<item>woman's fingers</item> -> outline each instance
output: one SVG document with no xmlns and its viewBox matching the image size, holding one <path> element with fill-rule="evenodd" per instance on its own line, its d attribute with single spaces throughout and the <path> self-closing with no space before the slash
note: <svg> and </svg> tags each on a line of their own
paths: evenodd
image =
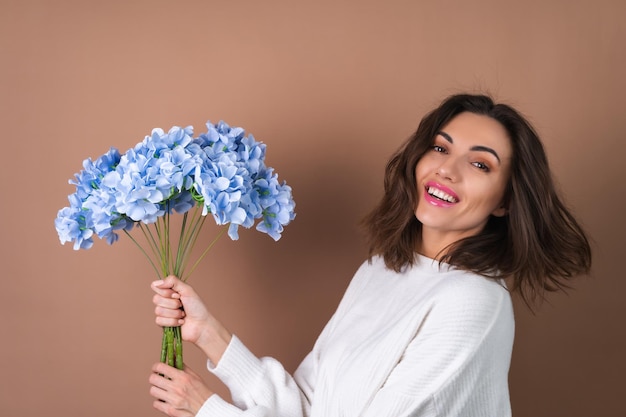
<svg viewBox="0 0 626 417">
<path fill-rule="evenodd" d="M 185 323 L 184 319 L 168 318 L 157 316 L 155 319 L 155 323 L 160 327 L 176 327 L 181 326 Z"/>
<path fill-rule="evenodd" d="M 156 316 L 166 318 L 173 318 L 178 319 L 183 318 L 185 317 L 185 313 L 182 309 L 178 308 L 177 309 L 165 308 L 157 305 L 154 310 Z"/>
<path fill-rule="evenodd" d="M 171 275 L 164 279 L 153 281 L 151 285 L 155 290 L 164 291 L 171 290 L 175 292 L 187 291 L 192 288 L 176 277 Z"/>
<path fill-rule="evenodd" d="M 168 278 L 164 280 L 156 280 L 151 283 L 151 287 L 155 293 L 160 295 L 166 298 L 180 298 L 180 296 L 176 290 L 172 288 L 177 280 Z"/>
<path fill-rule="evenodd" d="M 194 417 L 194 413 L 184 410 L 180 410 L 173 407 L 168 403 L 163 401 L 157 401 L 159 400 L 153 402 L 153 407 L 157 410 L 171 417 Z"/>
<path fill-rule="evenodd" d="M 156 374 L 162 375 L 167 378 L 171 380 L 177 373 L 181 371 L 164 363 L 160 362 L 158 362 L 152 365 L 152 372 Z"/>
<path fill-rule="evenodd" d="M 161 307 L 168 309 L 172 309 L 173 310 L 182 308 L 182 302 L 178 299 L 167 297 L 162 296 L 156 293 L 153 297 L 153 305 Z"/>
<path fill-rule="evenodd" d="M 184 322 L 185 312 L 181 309 L 182 305 L 181 300 L 164 298 L 157 294 L 153 298 L 153 303 L 156 305 L 154 310 L 156 317 L 155 322 L 160 326 L 181 326 Z"/>
<path fill-rule="evenodd" d="M 170 416 L 193 416 L 193 414 L 189 409 L 188 402 L 185 397 L 181 395 L 180 388 L 181 383 L 178 379 L 184 376 L 184 372 L 162 363 L 156 363 L 152 369 L 153 373 L 149 376 L 149 381 L 151 385 L 149 394 L 157 400 L 152 404 L 156 409 Z"/>
<path fill-rule="evenodd" d="M 169 398 L 168 391 L 160 386 L 160 381 L 166 379 L 155 374 L 154 374 L 150 377 L 149 381 L 152 385 L 150 388 L 150 395 L 160 401 L 167 401 Z"/>
<path fill-rule="evenodd" d="M 168 391 L 163 390 L 154 386 L 150 387 L 150 395 L 156 399 L 153 403 L 154 408 L 171 417 L 193 417 L 194 413 L 188 410 L 186 406 L 181 402 L 179 397 L 173 395 Z"/>
<path fill-rule="evenodd" d="M 162 363 L 160 363 L 153 366 L 153 373 L 149 376 L 149 381 L 152 386 L 150 390 L 151 395 L 157 399 L 171 404 L 174 400 L 173 389 L 175 385 L 172 381 L 177 375 L 176 373 L 178 370 Z"/>
<path fill-rule="evenodd" d="M 182 325 L 184 322 L 185 313 L 182 309 L 182 303 L 176 299 L 167 299 L 155 294 L 153 300 L 155 307 L 154 312 L 156 317 L 155 320 L 156 324 L 160 326 L 171 326 L 173 327 Z"/>
<path fill-rule="evenodd" d="M 183 370 L 179 370 L 163 363 L 155 363 L 152 368 L 152 373 L 149 378 L 150 386 L 150 393 L 156 400 L 153 407 L 171 416 L 194 416 L 206 401 L 213 393 L 204 383 L 198 375 L 185 365 Z"/>
</svg>

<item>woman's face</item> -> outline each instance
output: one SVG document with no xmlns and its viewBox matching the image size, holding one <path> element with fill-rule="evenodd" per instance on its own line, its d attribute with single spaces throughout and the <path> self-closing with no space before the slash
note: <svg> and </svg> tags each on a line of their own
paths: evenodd
<svg viewBox="0 0 626 417">
<path fill-rule="evenodd" d="M 503 199 L 510 176 L 512 153 L 512 146 L 505 128 L 497 121 L 487 116 L 465 112 L 459 114 L 440 130 L 435 139 L 432 147 L 419 161 L 416 167 L 417 193 L 418 197 L 415 215 L 422 224 L 422 244 L 436 246 L 440 249 L 462 238 L 478 234 L 485 226 L 489 216 L 502 216 L 506 214 Z"/>
</svg>

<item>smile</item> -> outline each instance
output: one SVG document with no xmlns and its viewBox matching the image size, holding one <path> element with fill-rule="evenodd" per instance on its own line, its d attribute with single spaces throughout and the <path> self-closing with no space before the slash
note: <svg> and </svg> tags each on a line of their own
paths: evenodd
<svg viewBox="0 0 626 417">
<path fill-rule="evenodd" d="M 457 198 L 439 189 L 432 186 L 428 186 L 430 187 L 427 187 L 427 194 L 438 199 L 449 203 L 454 203 L 459 202 Z"/>
</svg>

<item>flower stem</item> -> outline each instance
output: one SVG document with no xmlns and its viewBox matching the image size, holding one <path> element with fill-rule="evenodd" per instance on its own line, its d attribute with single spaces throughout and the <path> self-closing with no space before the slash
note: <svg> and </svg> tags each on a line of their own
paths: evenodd
<svg viewBox="0 0 626 417">
<path fill-rule="evenodd" d="M 183 350 L 182 335 L 180 326 L 175 327 L 163 327 L 163 334 L 160 361 L 178 369 L 183 369 Z"/>
<path fill-rule="evenodd" d="M 163 335 L 162 340 L 161 353 L 160 362 L 165 363 L 167 358 L 167 333 L 166 328 L 163 328 Z"/>
<path fill-rule="evenodd" d="M 200 262 L 213 246 L 225 232 L 228 226 L 224 226 L 214 239 L 208 246 L 201 255 L 196 261 L 193 265 L 188 275 L 191 275 Z"/>
<path fill-rule="evenodd" d="M 175 331 L 175 339 L 176 343 L 175 346 L 176 352 L 175 367 L 178 369 L 182 370 L 183 368 L 183 351 L 182 338 L 181 327 L 179 326 L 174 329 Z"/>
<path fill-rule="evenodd" d="M 138 223 L 138 227 L 141 229 L 148 246 L 148 252 L 127 230 L 123 230 L 131 239 L 148 260 L 159 278 L 163 279 L 172 273 L 184 282 L 189 277 L 209 251 L 225 232 L 227 227 L 222 228 L 213 240 L 193 264 L 188 274 L 184 273 L 190 256 L 207 217 L 201 214 L 202 210 L 201 206 L 196 206 L 192 214 L 185 213 L 183 219 L 180 233 L 177 244 L 170 243 L 170 227 L 171 229 L 169 207 L 164 215 L 151 225 Z M 183 344 L 181 327 L 163 327 L 163 332 L 160 356 L 161 362 L 183 370 Z"/>
<path fill-rule="evenodd" d="M 174 351 L 174 332 L 172 327 L 168 327 L 165 329 L 166 333 L 166 340 L 167 338 L 166 345 L 166 349 L 167 353 L 166 358 L 166 363 L 170 366 L 174 366 L 175 362 Z"/>
<path fill-rule="evenodd" d="M 139 249 L 144 255 L 147 259 L 156 273 L 157 277 L 161 278 L 161 276 L 158 269 L 152 259 L 144 249 L 134 238 L 127 230 L 123 230 L 126 234 L 131 240 Z"/>
<path fill-rule="evenodd" d="M 175 273 L 182 281 L 183 279 L 184 268 L 187 263 L 187 260 L 193 247 L 194 233 L 197 233 L 199 218 L 198 214 L 200 211 L 197 205 L 196 206 L 190 219 L 187 212 L 184 214 L 178 244 L 176 250 Z"/>
<path fill-rule="evenodd" d="M 188 212 L 185 212 L 183 217 L 177 249 L 176 256 L 175 267 L 174 267 L 176 276 L 177 275 L 178 277 L 180 273 L 184 264 L 183 248 L 185 243 L 185 239 L 186 231 L 187 226 Z"/>
</svg>

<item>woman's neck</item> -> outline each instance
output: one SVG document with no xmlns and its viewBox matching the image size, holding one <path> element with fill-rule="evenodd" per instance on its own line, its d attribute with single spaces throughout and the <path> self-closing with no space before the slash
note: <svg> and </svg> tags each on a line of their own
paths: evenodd
<svg viewBox="0 0 626 417">
<path fill-rule="evenodd" d="M 439 261 L 442 257 L 446 255 L 450 247 L 456 242 L 464 237 L 456 234 L 444 233 L 426 229 L 428 230 L 422 230 L 421 236 L 417 243 L 416 252 L 422 255 Z"/>
<path fill-rule="evenodd" d="M 442 259 L 440 258 L 445 255 L 445 252 L 440 249 L 436 249 L 432 247 L 430 247 L 421 243 L 418 243 L 416 250 L 417 253 L 428 258 L 430 258 L 438 261 Z"/>
</svg>

